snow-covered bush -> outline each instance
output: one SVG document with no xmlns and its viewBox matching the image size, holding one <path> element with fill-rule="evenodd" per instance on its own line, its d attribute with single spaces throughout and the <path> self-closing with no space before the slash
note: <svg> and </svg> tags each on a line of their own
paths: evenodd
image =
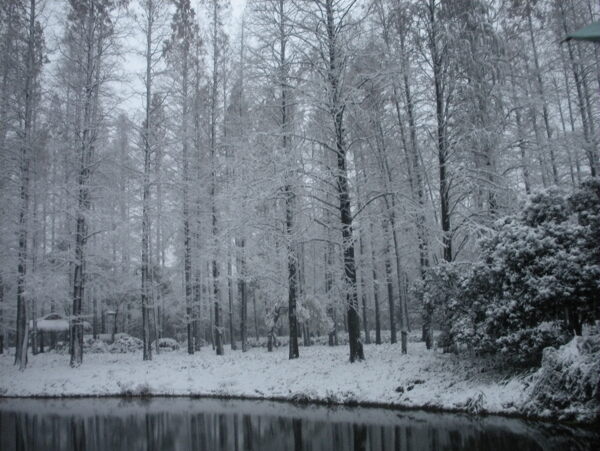
<svg viewBox="0 0 600 451">
<path fill-rule="evenodd" d="M 582 421 L 598 421 L 600 417 L 600 334 L 582 337 L 575 337 L 568 343 L 558 349 L 548 348 L 544 350 L 541 368 L 533 375 L 533 385 L 527 400 L 523 406 L 524 413 L 538 414 L 542 412 L 547 415 L 564 419 L 576 419 Z"/>
<path fill-rule="evenodd" d="M 519 216 L 506 218 L 498 223 L 497 232 L 482 241 L 483 268 L 478 277 L 468 280 L 467 284 L 481 284 L 481 278 L 494 281 L 497 286 L 488 292 L 489 301 L 486 308 L 483 331 L 486 336 L 487 351 L 499 352 L 515 363 L 521 365 L 534 365 L 540 362 L 543 349 L 548 346 L 557 346 L 566 342 L 568 335 L 581 334 L 582 322 L 592 322 L 594 318 L 594 299 L 600 291 L 600 267 L 597 256 L 600 251 L 600 240 L 591 236 L 593 230 L 589 225 L 583 224 L 570 202 L 573 197 L 579 197 L 590 188 L 589 184 L 570 197 L 555 189 L 545 191 L 533 196 Z M 589 217 L 600 205 L 600 197 L 596 196 L 596 202 L 588 204 L 585 216 Z"/>
<path fill-rule="evenodd" d="M 114 353 L 120 353 L 137 352 L 143 349 L 143 341 L 135 337 L 133 337 L 123 333 L 115 335 L 115 341 L 109 347 L 109 352 Z"/>
<path fill-rule="evenodd" d="M 165 337 L 159 339 L 158 344 L 160 351 L 173 351 L 181 349 L 179 344 L 176 340 L 172 338 Z M 156 342 L 152 342 L 151 347 L 155 349 L 156 343 Z"/>
<path fill-rule="evenodd" d="M 104 353 L 109 351 L 109 346 L 102 339 L 98 338 L 99 339 L 95 339 L 90 335 L 84 337 L 84 352 L 95 353 Z"/>
<path fill-rule="evenodd" d="M 580 335 L 584 322 L 593 322 L 598 307 L 595 303 L 600 290 L 600 181 L 592 179 L 570 196 L 555 188 L 533 195 L 520 213 L 496 221 L 494 231 L 480 241 L 481 254 L 479 259 L 470 265 L 444 264 L 431 269 L 425 278 L 422 294 L 424 304 L 433 303 L 437 322 L 443 325 L 440 345 L 445 348 L 466 346 L 481 353 L 499 354 L 516 366 L 539 365 L 544 347 L 562 345 L 574 334 Z"/>
</svg>

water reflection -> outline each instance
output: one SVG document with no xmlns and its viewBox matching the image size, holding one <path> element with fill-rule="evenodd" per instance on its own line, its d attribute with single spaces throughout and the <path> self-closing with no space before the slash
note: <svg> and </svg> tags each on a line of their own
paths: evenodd
<svg viewBox="0 0 600 451">
<path fill-rule="evenodd" d="M 110 399 L 47 400 L 0 400 L 0 449 L 4 451 L 15 450 L 149 450 L 187 449 L 213 451 L 307 451 L 344 450 L 365 451 L 490 449 L 497 450 L 598 450 L 600 435 L 588 430 L 496 417 L 474 418 L 462 415 L 368 409 L 301 407 L 280 403 L 245 401 L 202 400 L 179 398 L 160 398 L 149 401 Z"/>
</svg>

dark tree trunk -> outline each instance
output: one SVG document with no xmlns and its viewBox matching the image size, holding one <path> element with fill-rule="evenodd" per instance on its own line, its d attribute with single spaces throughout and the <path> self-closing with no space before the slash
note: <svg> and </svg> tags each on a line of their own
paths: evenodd
<svg viewBox="0 0 600 451">
<path fill-rule="evenodd" d="M 362 308 L 363 326 L 365 337 L 365 343 L 369 344 L 371 343 L 369 330 L 368 326 L 367 309 L 367 295 L 366 290 L 365 273 L 363 270 L 361 273 L 361 286 L 362 304 Z M 365 253 L 363 240 L 363 235 L 361 232 L 359 239 L 359 251 L 362 258 Z"/>
<path fill-rule="evenodd" d="M 183 185 L 183 218 L 184 252 L 184 288 L 185 294 L 186 316 L 187 350 L 188 354 L 194 354 L 193 308 L 192 263 L 192 249 L 190 223 L 189 188 L 190 183 L 189 166 L 189 134 L 188 130 L 189 126 L 188 121 L 189 110 L 188 103 L 189 79 L 189 45 L 183 45 L 182 66 L 182 161 L 183 173 L 182 171 Z"/>
<path fill-rule="evenodd" d="M 0 356 L 4 351 L 4 338 L 5 334 L 4 321 L 4 285 L 2 275 L 0 272 Z"/>
<path fill-rule="evenodd" d="M 450 223 L 449 186 L 447 172 L 448 157 L 447 140 L 446 107 L 446 86 L 443 71 L 444 58 L 449 57 L 439 50 L 438 43 L 438 21 L 435 9 L 439 7 L 431 0 L 429 6 L 429 17 L 431 29 L 429 40 L 432 61 L 435 99 L 436 103 L 436 133 L 438 160 L 441 222 L 443 237 L 443 256 L 445 261 L 452 261 L 452 240 Z"/>
<path fill-rule="evenodd" d="M 298 333 L 297 306 L 297 284 L 298 280 L 296 254 L 293 250 L 293 245 L 290 244 L 288 248 L 288 275 L 289 279 L 288 300 L 289 338 L 289 359 L 294 359 L 299 357 Z M 293 194 L 288 184 L 287 190 L 286 205 L 286 223 L 288 238 L 292 235 L 293 221 Z"/>
<path fill-rule="evenodd" d="M 216 261 L 213 261 L 213 273 L 214 295 L 215 298 L 214 303 L 214 331 L 215 349 L 217 355 L 224 355 L 223 338 L 223 333 L 221 319 L 221 312 L 219 298 L 220 294 L 218 286 L 218 275 L 219 273 Z"/>
<path fill-rule="evenodd" d="M 282 308 L 278 307 L 274 310 L 273 318 L 273 322 L 272 326 L 269 331 L 267 337 L 267 346 L 268 352 L 273 352 L 273 347 L 277 345 L 277 340 L 275 332 L 280 314 Z"/>
<path fill-rule="evenodd" d="M 200 265 L 199 263 L 194 272 L 193 295 L 193 306 L 192 311 L 194 343 L 194 351 L 201 351 L 201 339 L 202 335 L 201 326 L 201 299 L 202 291 L 201 280 Z"/>
<path fill-rule="evenodd" d="M 259 334 L 258 319 L 257 312 L 256 293 L 256 286 L 252 287 L 253 310 L 254 321 L 255 331 L 256 341 L 258 345 L 259 339 Z"/>
<path fill-rule="evenodd" d="M 375 250 L 375 242 L 373 232 L 373 222 L 370 223 L 371 247 L 372 278 L 373 284 L 373 293 L 375 312 L 375 333 L 376 331 L 375 343 L 379 345 L 382 343 L 381 338 L 381 322 L 380 317 L 379 294 L 379 288 L 377 276 L 377 270 Z"/>
<path fill-rule="evenodd" d="M 311 343 L 310 330 L 308 322 L 304 324 L 303 341 L 305 347 L 307 347 L 311 346 Z"/>
<path fill-rule="evenodd" d="M 352 225 L 353 221 L 350 198 L 346 157 L 347 150 L 344 139 L 344 114 L 345 108 L 341 96 L 340 78 L 343 74 L 339 71 L 344 63 L 338 52 L 340 44 L 338 35 L 341 23 L 336 23 L 334 17 L 334 5 L 332 0 L 326 0 L 325 5 L 328 60 L 328 71 L 327 80 L 330 93 L 329 97 L 330 113 L 335 136 L 335 148 L 337 159 L 337 173 L 336 182 L 339 199 L 339 206 L 342 229 L 342 243 L 345 281 L 347 288 L 347 297 L 346 301 L 350 358 L 351 362 L 364 359 L 363 347 L 360 338 L 360 319 L 358 311 L 358 307 L 353 229 Z"/>
<path fill-rule="evenodd" d="M 71 323 L 71 353 L 70 366 L 75 367 L 81 365 L 83 356 L 83 327 L 81 315 L 82 311 L 82 302 L 85 287 L 84 280 L 84 254 L 85 238 L 87 231 L 83 210 L 87 202 L 87 188 L 80 188 L 79 201 L 79 205 L 80 211 L 77 220 L 76 232 L 75 255 L 73 293 L 73 299 Z M 84 186 L 81 182 L 79 186 Z"/>
<path fill-rule="evenodd" d="M 248 325 L 247 321 L 248 317 L 247 298 L 247 284 L 245 279 L 246 275 L 246 268 L 244 251 L 245 243 L 243 238 L 238 241 L 240 250 L 239 253 L 239 272 L 238 287 L 240 299 L 240 334 L 242 351 L 246 352 L 248 347 L 247 342 L 247 329 Z"/>
<path fill-rule="evenodd" d="M 328 333 L 328 345 L 333 346 L 337 345 L 337 318 L 335 305 L 329 297 L 333 284 L 332 266 L 333 260 L 333 249 L 330 243 L 328 244 L 325 252 L 325 293 L 328 299 L 329 305 L 327 310 L 332 322 L 332 326 Z"/>
<path fill-rule="evenodd" d="M 553 145 L 549 145 L 552 135 L 552 130 L 550 126 L 547 98 L 543 82 L 539 61 L 537 46 L 534 33 L 531 11 L 531 7 L 526 7 L 529 33 L 533 52 L 533 58 L 536 75 L 537 87 L 538 93 L 542 102 L 542 112 L 547 138 L 546 146 L 549 151 L 553 180 L 554 184 L 558 184 L 559 180 L 555 154 Z"/>
<path fill-rule="evenodd" d="M 289 359 L 299 358 L 298 331 L 297 308 L 297 288 L 298 284 L 297 261 L 296 254 L 292 243 L 288 243 L 288 309 L 289 331 Z M 293 214 L 294 194 L 290 185 L 286 185 L 286 228 L 289 241 L 291 240 L 293 232 Z"/>
<path fill-rule="evenodd" d="M 388 304 L 390 327 L 390 341 L 394 345 L 397 341 L 395 317 L 396 315 L 394 299 L 393 280 L 390 252 L 390 248 L 389 244 L 386 244 L 385 249 L 385 263 L 386 281 L 388 300 Z M 384 222 L 384 230 L 386 238 L 386 242 L 389 234 L 387 222 Z"/>
<path fill-rule="evenodd" d="M 36 0 L 30 0 L 29 27 L 27 43 L 27 55 L 25 79 L 24 102 L 25 107 L 23 129 L 23 140 L 21 144 L 20 167 L 20 194 L 18 240 L 17 296 L 17 329 L 15 359 L 14 365 L 18 365 L 20 370 L 24 370 L 27 364 L 28 331 L 27 304 L 25 293 L 28 251 L 27 244 L 27 238 L 29 203 L 30 164 L 29 162 L 32 143 L 33 112 L 34 66 L 34 44 L 36 39 L 35 30 Z"/>
<path fill-rule="evenodd" d="M 146 89 L 145 96 L 145 118 L 143 135 L 144 153 L 143 191 L 142 198 L 142 244 L 141 267 L 141 287 L 143 354 L 143 360 L 152 360 L 151 342 L 150 335 L 149 296 L 150 290 L 150 233 L 151 235 L 149 214 L 150 206 L 150 176 L 151 166 L 150 155 L 152 150 L 150 139 L 151 115 L 152 83 L 152 54 L 154 9 L 151 1 L 147 4 L 146 43 L 146 70 L 145 85 Z M 156 343 L 158 347 L 158 341 Z"/>
<path fill-rule="evenodd" d="M 213 52 L 212 59 L 212 81 L 210 97 L 210 133 L 211 179 L 210 191 L 212 224 L 212 235 L 215 252 L 212 263 L 214 306 L 215 330 L 214 336 L 216 353 L 218 355 L 224 355 L 223 336 L 220 313 L 220 300 L 219 277 L 220 272 L 216 254 L 218 249 L 218 236 L 216 194 L 217 185 L 217 102 L 219 85 L 218 68 L 219 60 L 220 56 L 218 40 L 219 14 L 218 1 L 212 1 L 212 48 Z"/>
<path fill-rule="evenodd" d="M 92 307 L 93 313 L 92 326 L 93 338 L 96 339 L 98 338 L 98 301 L 97 296 L 93 295 L 92 296 Z"/>
<path fill-rule="evenodd" d="M 577 92 L 578 104 L 583 127 L 584 139 L 586 143 L 585 148 L 589 163 L 592 177 L 594 177 L 598 174 L 599 168 L 598 153 L 596 139 L 593 132 L 593 118 L 589 117 L 589 112 L 586 107 L 589 101 L 589 95 L 587 99 L 584 90 L 585 80 L 581 70 L 581 65 L 577 64 L 573 51 L 573 46 L 571 42 L 567 42 L 567 48 Z M 566 19 L 566 13 L 564 9 L 564 2 L 560 2 L 560 7 L 563 30 L 567 35 L 568 29 Z"/>
<path fill-rule="evenodd" d="M 149 116 L 149 106 L 147 106 L 146 124 L 144 140 L 144 170 L 143 181 L 142 234 L 141 276 L 141 298 L 143 338 L 143 360 L 152 360 L 152 356 L 150 339 L 149 298 L 150 287 L 149 268 L 150 228 L 149 210 L 150 206 L 150 179 L 149 181 L 150 169 Z M 149 74 L 150 68 L 148 65 L 147 72 Z M 147 101 L 149 101 L 149 92 L 147 96 Z M 150 40 L 147 45 L 150 46 Z"/>
<path fill-rule="evenodd" d="M 445 58 L 449 58 L 445 53 L 440 51 L 438 40 L 439 25 L 436 11 L 438 7 L 434 0 L 430 0 L 428 6 L 430 31 L 428 38 L 431 55 L 436 109 L 436 140 L 439 176 L 440 218 L 442 233 L 443 259 L 448 262 L 452 261 L 452 238 L 450 212 L 450 196 L 447 170 L 448 160 L 448 149 L 446 116 L 448 107 L 446 97 L 447 82 L 444 70 Z M 427 348 L 431 350 L 433 333 L 432 327 L 433 315 L 433 305 L 424 305 L 424 332 Z"/>
<path fill-rule="evenodd" d="M 118 309 L 118 305 L 117 308 L 115 310 L 114 320 L 111 335 L 111 343 L 114 343 L 115 339 L 115 336 L 117 332 L 117 325 Z"/>
<path fill-rule="evenodd" d="M 228 263 L 228 282 L 229 318 L 229 325 L 230 345 L 232 351 L 237 349 L 235 336 L 234 333 L 233 310 L 234 289 L 231 260 L 229 258 Z"/>
</svg>

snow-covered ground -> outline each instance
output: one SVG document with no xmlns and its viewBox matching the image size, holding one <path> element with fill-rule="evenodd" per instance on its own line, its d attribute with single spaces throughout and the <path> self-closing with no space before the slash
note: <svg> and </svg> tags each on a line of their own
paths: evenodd
<svg viewBox="0 0 600 451">
<path fill-rule="evenodd" d="M 137 394 L 230 396 L 328 401 L 334 403 L 371 403 L 410 406 L 426 406 L 457 409 L 482 396 L 482 407 L 488 412 L 513 412 L 522 397 L 525 386 L 522 379 L 516 378 L 507 381 L 491 374 L 480 373 L 477 365 L 458 360 L 455 356 L 425 351 L 422 343 L 411 343 L 408 355 L 401 355 L 399 345 L 365 345 L 366 361 L 349 364 L 347 346 L 314 346 L 301 349 L 300 359 L 289 361 L 287 348 L 279 348 L 270 354 L 263 348 L 254 348 L 245 353 L 226 350 L 226 356 L 216 356 L 209 347 L 191 356 L 182 351 L 166 352 L 154 356 L 154 361 L 143 362 L 140 354 L 87 354 L 81 367 L 73 369 L 69 367 L 69 356 L 53 353 L 30 356 L 28 368 L 20 373 L 12 363 L 13 356 L 3 355 L 0 359 L 0 394 L 4 396 L 68 396 Z"/>
<path fill-rule="evenodd" d="M 22 373 L 13 365 L 13 355 L 0 355 L 0 396 L 50 396 L 168 395 L 239 397 L 352 404 L 356 403 L 411 407 L 420 407 L 477 412 L 518 414 L 530 390 L 532 376 L 504 376 L 476 362 L 452 355 L 425 351 L 424 344 L 412 342 L 407 355 L 401 355 L 399 345 L 365 345 L 366 361 L 349 363 L 347 346 L 315 346 L 301 348 L 301 358 L 289 361 L 287 348 L 279 348 L 270 354 L 264 348 L 254 348 L 245 353 L 226 349 L 226 356 L 218 356 L 208 347 L 190 356 L 182 350 L 153 355 L 154 361 L 143 362 L 140 353 L 113 354 L 107 353 L 85 354 L 83 366 L 73 369 L 69 367 L 69 355 L 49 353 L 30 356 L 28 368 Z"/>
</svg>

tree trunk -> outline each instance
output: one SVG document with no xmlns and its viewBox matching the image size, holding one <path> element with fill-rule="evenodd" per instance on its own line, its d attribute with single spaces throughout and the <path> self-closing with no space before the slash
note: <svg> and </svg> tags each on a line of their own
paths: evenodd
<svg viewBox="0 0 600 451">
<path fill-rule="evenodd" d="M 546 97 L 539 61 L 537 46 L 535 39 L 531 14 L 531 7 L 526 7 L 529 32 L 532 46 L 534 63 L 536 73 L 536 77 L 538 92 L 542 101 L 542 114 L 546 131 L 547 139 L 546 145 L 549 149 L 552 174 L 554 184 L 558 184 L 559 180 L 554 149 L 551 143 L 552 131 L 550 127 L 548 107 Z"/>
<path fill-rule="evenodd" d="M 228 288 L 229 310 L 229 325 L 230 345 L 232 351 L 237 349 L 235 336 L 234 333 L 233 310 L 234 287 L 233 280 L 231 259 L 229 257 L 228 262 Z"/>
<path fill-rule="evenodd" d="M 251 289 L 252 293 L 253 307 L 253 312 L 254 320 L 255 332 L 256 342 L 258 345 L 259 339 L 259 334 L 258 319 L 257 312 L 256 291 L 256 286 L 252 286 Z"/>
<path fill-rule="evenodd" d="M 2 274 L 0 271 L 0 355 L 4 353 L 4 339 L 5 335 L 4 316 L 4 284 Z"/>
<path fill-rule="evenodd" d="M 218 76 L 219 46 L 218 48 L 218 7 L 217 2 L 213 0 L 212 5 L 212 51 L 212 79 L 210 103 L 210 132 L 211 180 L 210 192 L 212 212 L 212 232 L 215 255 L 213 257 L 212 267 L 213 283 L 215 326 L 215 347 L 217 355 L 223 355 L 224 353 L 220 316 L 220 311 L 219 268 L 216 255 L 218 247 L 218 236 L 216 198 L 217 172 L 216 152 L 217 114 Z"/>
<path fill-rule="evenodd" d="M 293 224 L 294 194 L 290 185 L 286 185 L 285 191 L 286 197 L 286 231 L 288 238 L 288 310 L 289 332 L 289 359 L 299 358 L 298 331 L 297 308 L 297 295 L 298 281 L 297 258 L 293 243 L 291 243 L 293 235 Z M 284 135 L 284 144 L 286 140 Z"/>
<path fill-rule="evenodd" d="M 338 48 L 339 44 L 337 35 L 340 23 L 336 24 L 334 20 L 333 1 L 327 0 L 325 4 L 328 54 L 328 79 L 330 94 L 331 116 L 335 133 L 335 149 L 337 156 L 337 173 L 336 182 L 339 199 L 339 206 L 342 229 L 342 240 L 344 271 L 347 293 L 346 302 L 349 340 L 350 362 L 364 359 L 363 347 L 360 338 L 360 319 L 358 311 L 358 303 L 356 287 L 356 274 L 353 229 L 352 225 L 353 221 L 350 198 L 346 157 L 346 147 L 344 139 L 344 114 L 345 106 L 342 102 L 340 94 L 340 80 L 339 65 L 344 63 L 338 60 Z"/>
<path fill-rule="evenodd" d="M 299 358 L 298 333 L 297 304 L 299 278 L 298 277 L 298 260 L 295 247 L 293 242 L 295 197 L 292 184 L 293 174 L 292 170 L 287 171 L 284 191 L 285 197 L 285 218 L 287 241 L 288 278 L 288 312 L 289 334 L 289 359 Z M 288 94 L 288 76 L 287 43 L 286 16 L 284 10 L 284 0 L 279 0 L 277 15 L 277 19 L 279 31 L 279 59 L 278 63 L 279 87 L 281 94 L 280 104 L 282 145 L 282 151 L 289 165 L 294 166 L 290 155 L 288 129 L 289 125 Z"/>
<path fill-rule="evenodd" d="M 17 327 L 15 361 L 15 365 L 18 365 L 20 370 L 24 370 L 27 364 L 28 330 L 27 300 L 25 294 L 25 290 L 27 271 L 27 260 L 28 256 L 27 239 L 29 204 L 30 166 L 30 155 L 32 151 L 33 106 L 34 98 L 33 94 L 34 84 L 34 57 L 36 0 L 30 0 L 29 27 L 27 43 L 27 54 L 24 96 L 24 107 L 23 140 L 21 144 L 20 167 L 20 192 L 18 242 L 17 294 Z"/>
<path fill-rule="evenodd" d="M 150 339 L 149 298 L 150 287 L 149 272 L 150 220 L 149 216 L 150 200 L 150 179 L 149 181 L 150 161 L 149 125 L 147 125 L 145 130 L 144 147 L 144 163 L 142 211 L 142 245 L 141 268 L 141 297 L 143 338 L 143 360 L 152 360 L 152 353 Z M 149 105 L 146 106 L 146 124 L 149 124 Z M 149 74 L 150 68 L 148 64 L 147 73 Z M 147 94 L 147 102 L 150 98 Z M 148 46 L 151 45 L 149 40 Z"/>
<path fill-rule="evenodd" d="M 361 286 L 362 304 L 362 308 L 363 326 L 365 337 L 365 343 L 369 344 L 371 343 L 369 330 L 368 326 L 367 309 L 367 297 L 365 275 L 363 270 L 361 273 Z M 359 251 L 362 258 L 365 254 L 363 239 L 363 233 L 361 233 L 359 239 Z"/>
<path fill-rule="evenodd" d="M 190 184 L 188 147 L 189 147 L 188 101 L 189 79 L 189 46 L 185 43 L 183 47 L 184 51 L 182 58 L 182 158 L 183 174 L 183 224 L 184 246 L 184 288 L 185 294 L 186 316 L 187 348 L 188 354 L 194 354 L 193 311 L 192 263 L 191 258 L 192 249 L 190 224 L 189 191 Z"/>
<path fill-rule="evenodd" d="M 145 124 L 143 144 L 144 146 L 144 163 L 143 182 L 142 205 L 142 238 L 141 269 L 141 297 L 143 340 L 143 360 L 152 360 L 148 306 L 149 290 L 149 273 L 150 233 L 150 220 L 149 216 L 150 202 L 150 156 L 151 150 L 150 135 L 151 113 L 152 77 L 151 69 L 152 67 L 152 29 L 153 25 L 152 0 L 149 0 L 147 15 L 146 44 L 146 76 L 145 83 L 146 87 Z"/>
<path fill-rule="evenodd" d="M 239 264 L 240 272 L 239 270 L 238 288 L 240 295 L 240 307 L 241 311 L 240 316 L 240 331 L 242 352 L 246 352 L 248 348 L 247 339 L 248 316 L 247 301 L 247 283 L 245 278 L 246 276 L 246 267 L 244 251 L 245 243 L 244 239 L 243 238 L 239 240 L 240 253 L 239 251 Z"/>
<path fill-rule="evenodd" d="M 385 265 L 386 281 L 388 300 L 388 306 L 390 326 L 390 341 L 393 345 L 397 342 L 395 318 L 396 314 L 394 302 L 394 298 L 393 281 L 391 264 L 390 253 L 390 248 L 389 244 L 386 244 L 385 249 Z M 384 234 L 388 243 L 389 243 L 389 234 L 387 221 L 384 221 Z"/>
<path fill-rule="evenodd" d="M 267 335 L 267 348 L 268 352 L 272 352 L 274 345 L 277 345 L 277 340 L 275 332 L 280 314 L 281 308 L 277 307 L 274 312 L 273 321 L 272 327 L 270 329 Z"/>
<path fill-rule="evenodd" d="M 375 342 L 378 345 L 382 343 L 381 336 L 381 322 L 380 317 L 379 294 L 379 286 L 377 276 L 377 263 L 375 249 L 375 240 L 373 228 L 373 224 L 371 221 L 370 225 L 371 245 L 371 258 L 372 272 L 373 290 L 373 294 L 375 310 L 375 329 L 376 333 Z"/>
<path fill-rule="evenodd" d="M 438 26 L 436 14 L 436 5 L 434 0 L 429 0 L 429 17 L 431 28 L 431 33 L 429 38 L 432 63 L 436 109 L 436 139 L 439 175 L 440 217 L 442 231 L 443 255 L 444 260 L 448 261 L 452 261 L 452 239 L 450 217 L 450 211 L 449 184 L 447 172 L 448 159 L 447 138 L 446 109 L 446 87 L 444 82 L 442 70 L 443 58 L 447 57 L 438 49 Z"/>
<path fill-rule="evenodd" d="M 592 177 L 596 176 L 599 170 L 598 166 L 599 164 L 595 139 L 591 132 L 593 126 L 590 121 L 593 121 L 593 118 L 589 117 L 588 114 L 584 88 L 584 81 L 580 70 L 580 66 L 576 63 L 573 51 L 572 43 L 568 41 L 567 45 L 569 57 L 576 87 L 579 109 L 583 127 L 584 139 L 586 143 L 586 152 Z M 564 3 L 560 1 L 560 7 L 563 30 L 567 35 L 568 31 L 564 7 Z"/>
<path fill-rule="evenodd" d="M 519 146 L 525 192 L 528 196 L 531 192 L 531 184 L 529 170 L 529 161 L 525 145 L 525 135 L 523 131 L 521 116 L 521 107 L 517 104 L 518 100 L 516 89 L 516 84 L 513 67 L 512 64 L 509 69 L 510 70 L 511 88 L 512 99 L 516 106 L 515 111 L 515 117 L 517 129 L 518 144 Z"/>
</svg>

